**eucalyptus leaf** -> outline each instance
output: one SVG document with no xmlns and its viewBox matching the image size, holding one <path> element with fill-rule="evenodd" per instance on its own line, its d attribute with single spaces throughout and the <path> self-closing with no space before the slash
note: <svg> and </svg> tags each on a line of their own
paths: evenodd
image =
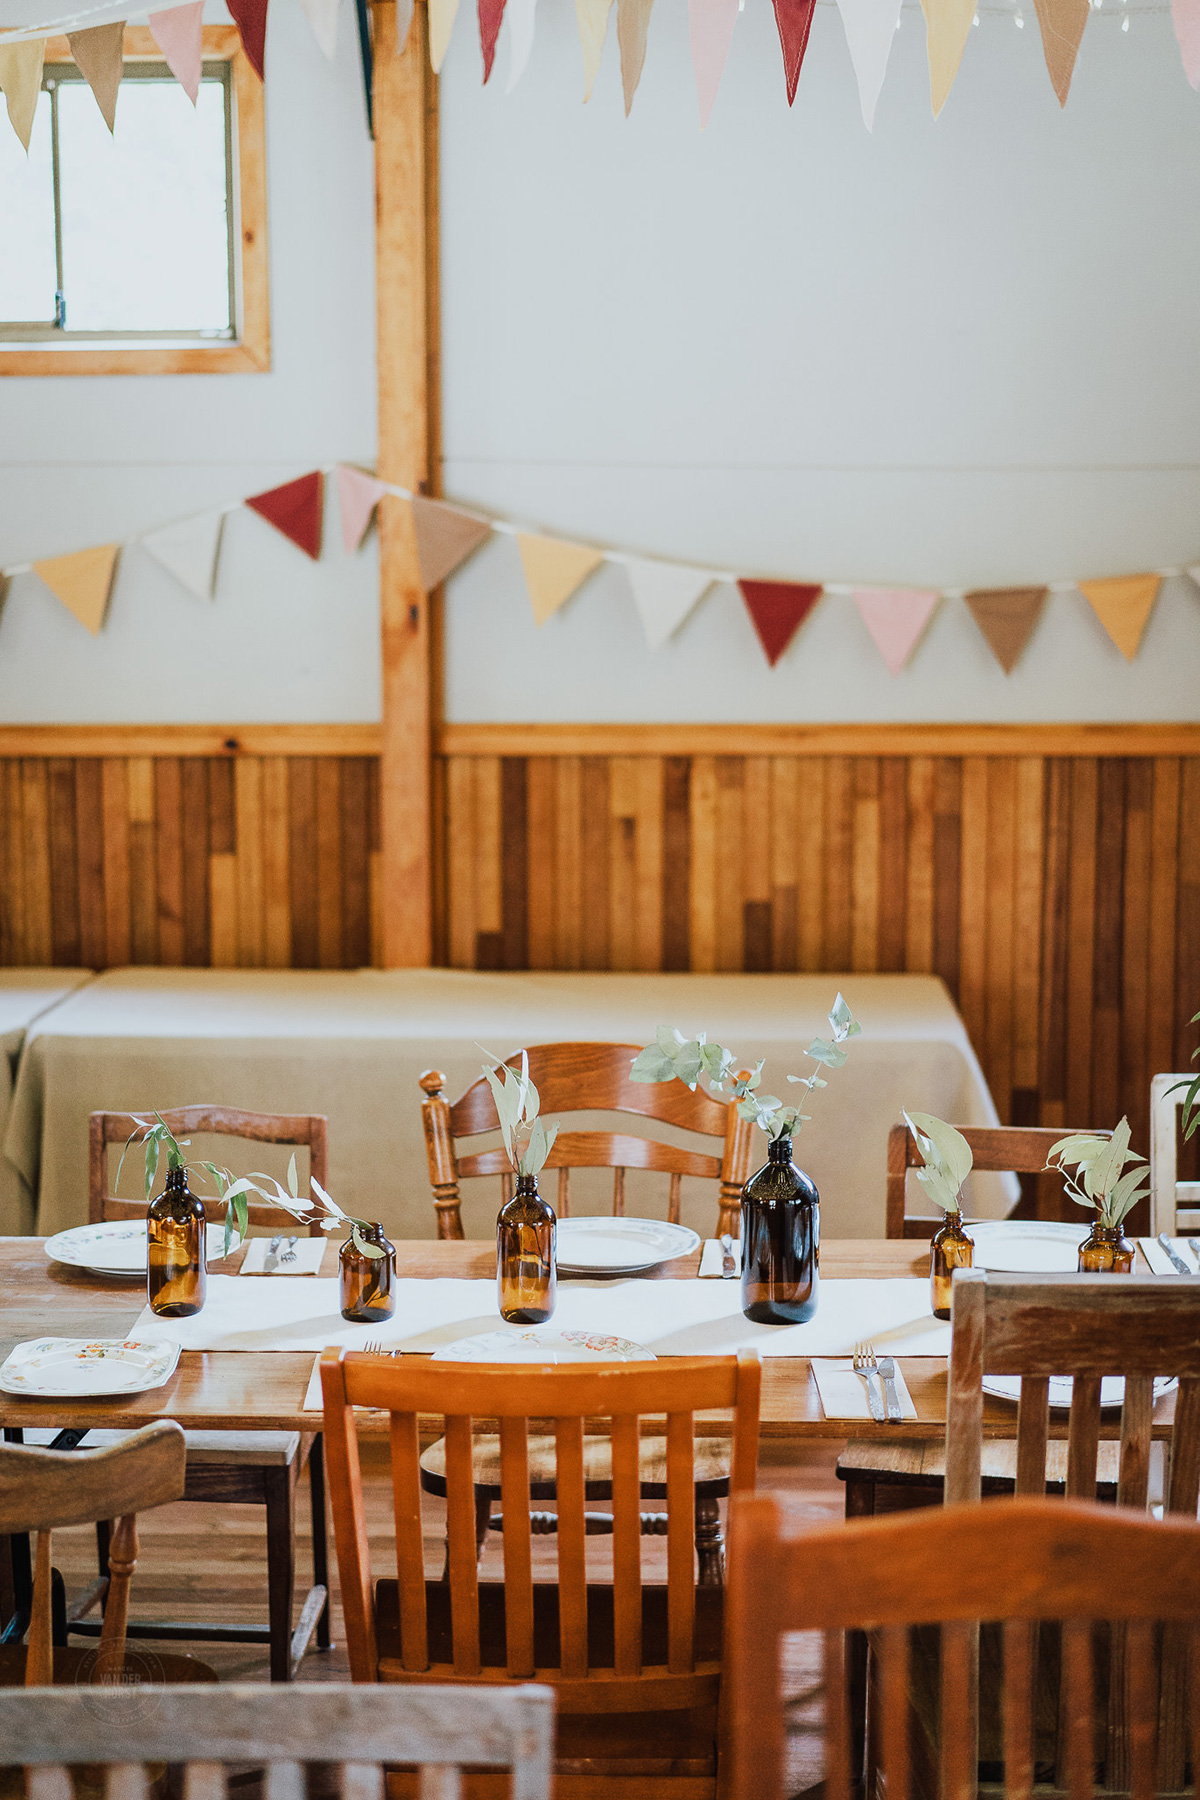
<svg viewBox="0 0 1200 1800">
<path fill-rule="evenodd" d="M 345 1219 L 346 1215 L 316 1179 L 310 1175 L 310 1187 L 322 1205 L 337 1219 Z"/>
<path fill-rule="evenodd" d="M 849 1032 L 851 1026 L 855 1024 L 849 1007 L 839 990 L 828 1016 L 831 1029 L 836 1034 L 840 1032 Z"/>
<path fill-rule="evenodd" d="M 295 1152 L 293 1151 L 290 1157 L 287 1172 L 287 1182 L 289 1190 L 293 1198 L 298 1198 L 298 1178 Z"/>
<path fill-rule="evenodd" d="M 654 1044 L 641 1050 L 631 1064 L 630 1076 L 633 1081 L 650 1084 L 664 1082 L 674 1079 L 675 1075 L 674 1058 L 660 1044 Z"/>
<path fill-rule="evenodd" d="M 351 1237 L 355 1246 L 361 1254 L 374 1259 L 381 1259 L 385 1254 L 382 1247 L 371 1243 L 363 1237 L 360 1227 L 360 1221 L 354 1220 L 351 1225 Z"/>
</svg>

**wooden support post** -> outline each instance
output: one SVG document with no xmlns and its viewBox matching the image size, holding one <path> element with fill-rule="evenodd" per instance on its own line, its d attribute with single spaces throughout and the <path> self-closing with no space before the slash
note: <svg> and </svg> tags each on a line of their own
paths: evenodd
<svg viewBox="0 0 1200 1800">
<path fill-rule="evenodd" d="M 426 12 L 416 6 L 404 54 L 395 55 L 396 8 L 389 0 L 376 0 L 374 74 L 377 238 L 376 242 L 379 474 L 385 480 L 415 492 L 429 489 L 431 473 L 431 366 L 437 321 L 436 266 L 436 207 L 436 84 L 428 68 Z M 381 826 L 380 907 L 383 966 L 421 966 L 431 962 L 433 945 L 432 737 L 437 705 L 433 681 L 434 647 L 429 601 L 421 586 L 411 509 L 390 495 L 380 505 L 382 664 Z"/>
</svg>

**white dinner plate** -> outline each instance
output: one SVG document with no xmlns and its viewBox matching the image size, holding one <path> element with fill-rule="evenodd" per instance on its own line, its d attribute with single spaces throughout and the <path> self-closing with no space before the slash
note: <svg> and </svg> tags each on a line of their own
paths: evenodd
<svg viewBox="0 0 1200 1800">
<path fill-rule="evenodd" d="M 557 1229 L 557 1263 L 560 1270 L 569 1273 L 610 1274 L 633 1272 L 694 1252 L 702 1243 L 697 1233 L 686 1227 L 657 1220 L 600 1216 L 560 1219 Z"/>
<path fill-rule="evenodd" d="M 69 1229 L 50 1237 L 43 1247 L 52 1260 L 111 1278 L 144 1279 L 147 1272 L 146 1251 L 147 1229 L 144 1219 L 108 1221 Z M 207 1226 L 207 1259 L 210 1265 L 224 1259 L 224 1225 Z"/>
<path fill-rule="evenodd" d="M 1020 1399 L 1021 1380 L 1019 1376 L 985 1376 L 982 1383 L 983 1391 L 991 1396 L 1016 1402 Z M 1049 1377 L 1049 1403 L 1052 1408 L 1070 1409 L 1073 1383 L 1071 1377 Z M 1101 1383 L 1101 1408 L 1118 1408 L 1123 1404 L 1125 1384 L 1123 1377 L 1103 1377 Z M 1155 1402 L 1175 1385 L 1174 1378 L 1155 1378 L 1153 1392 Z"/>
<path fill-rule="evenodd" d="M 462 1339 L 434 1351 L 430 1359 L 458 1362 L 522 1362 L 526 1363 L 609 1362 L 637 1362 L 657 1359 L 653 1352 L 630 1340 L 619 1336 L 580 1329 L 561 1329 L 545 1325 L 502 1328 Z"/>
<path fill-rule="evenodd" d="M 975 1245 L 973 1260 L 974 1267 L 996 1271 L 1076 1273 L 1078 1246 L 1088 1234 L 1089 1226 L 1055 1221 L 985 1220 L 969 1223 L 965 1229 Z"/>
<path fill-rule="evenodd" d="M 179 1344 L 149 1337 L 140 1340 L 43 1338 L 16 1345 L 0 1369 L 0 1389 L 15 1395 L 62 1398 L 132 1394 L 159 1387 L 169 1379 L 179 1359 Z"/>
</svg>

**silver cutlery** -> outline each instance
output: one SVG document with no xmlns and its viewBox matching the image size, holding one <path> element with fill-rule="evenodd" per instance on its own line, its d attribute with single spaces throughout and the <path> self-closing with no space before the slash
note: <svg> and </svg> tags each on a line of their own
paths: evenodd
<svg viewBox="0 0 1200 1800">
<path fill-rule="evenodd" d="M 873 1347 L 869 1344 L 857 1344 L 853 1352 L 853 1369 L 864 1379 L 871 1418 L 877 1422 L 885 1422 L 885 1405 L 881 1387 L 873 1386 L 872 1377 L 878 1382 L 879 1374 Z"/>
<path fill-rule="evenodd" d="M 362 1351 L 368 1354 L 393 1358 L 399 1353 L 394 1349 L 387 1349 L 383 1341 L 379 1339 L 367 1339 L 361 1347 Z"/>
<path fill-rule="evenodd" d="M 884 1386 L 888 1422 L 902 1422 L 903 1414 L 895 1378 L 895 1361 L 889 1356 L 877 1357 L 877 1367 Z"/>
<path fill-rule="evenodd" d="M 1193 1272 L 1175 1249 L 1167 1235 L 1164 1231 L 1158 1235 L 1157 1241 L 1167 1255 L 1174 1269 L 1178 1272 L 1184 1274 L 1189 1274 Z"/>
<path fill-rule="evenodd" d="M 283 1234 L 278 1234 L 270 1240 L 264 1258 L 263 1273 L 273 1272 L 279 1261 L 279 1249 L 283 1239 Z"/>
<path fill-rule="evenodd" d="M 731 1234 L 726 1233 L 721 1236 L 720 1243 L 722 1254 L 722 1267 L 721 1271 L 722 1279 L 729 1279 L 737 1276 L 739 1272 L 738 1261 L 733 1252 L 733 1240 Z"/>
<path fill-rule="evenodd" d="M 282 1246 L 277 1259 L 280 1265 L 296 1262 L 297 1258 L 296 1248 L 297 1237 L 293 1235 L 283 1239 Z"/>
<path fill-rule="evenodd" d="M 1188 1247 L 1197 1261 L 1198 1266 L 1200 1266 L 1200 1239 L 1190 1236 L 1187 1240 Z"/>
</svg>

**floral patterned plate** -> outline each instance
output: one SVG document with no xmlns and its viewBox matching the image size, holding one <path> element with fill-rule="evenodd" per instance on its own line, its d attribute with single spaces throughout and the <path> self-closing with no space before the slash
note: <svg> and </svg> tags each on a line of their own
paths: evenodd
<svg viewBox="0 0 1200 1800">
<path fill-rule="evenodd" d="M 513 1326 L 465 1338 L 433 1351 L 431 1359 L 458 1362 L 515 1362 L 538 1363 L 595 1362 L 626 1362 L 658 1360 L 653 1352 L 630 1340 L 618 1336 L 580 1329 L 560 1329 L 549 1326 L 517 1327 Z"/>
<path fill-rule="evenodd" d="M 700 1247 L 700 1237 L 688 1227 L 658 1220 L 629 1217 L 583 1216 L 560 1220 L 557 1229 L 557 1264 L 560 1272 L 582 1274 L 616 1274 L 634 1272 L 693 1252 Z"/>
<path fill-rule="evenodd" d="M 108 1277 L 144 1280 L 147 1272 L 145 1219 L 113 1220 L 72 1228 L 58 1233 L 45 1241 L 44 1250 L 52 1260 Z M 210 1264 L 223 1259 L 224 1225 L 207 1226 L 207 1259 Z"/>
<path fill-rule="evenodd" d="M 177 1366 L 180 1345 L 151 1337 L 139 1340 L 43 1338 L 16 1345 L 0 1369 L 0 1390 L 20 1396 L 67 1398 L 139 1393 L 163 1385 Z"/>
</svg>

